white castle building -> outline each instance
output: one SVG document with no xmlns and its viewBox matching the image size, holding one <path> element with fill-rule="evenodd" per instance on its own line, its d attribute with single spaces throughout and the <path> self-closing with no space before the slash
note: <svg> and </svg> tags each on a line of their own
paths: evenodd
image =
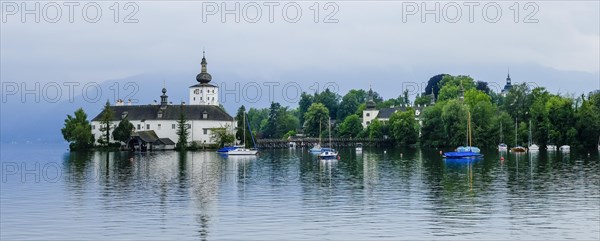
<svg viewBox="0 0 600 241">
<path fill-rule="evenodd" d="M 177 129 L 177 121 L 180 117 L 180 113 L 183 109 L 189 128 L 188 142 L 195 142 L 199 144 L 212 144 L 211 135 L 211 130 L 215 128 L 226 128 L 230 131 L 234 130 L 236 123 L 233 117 L 220 108 L 218 99 L 219 93 L 218 86 L 211 84 L 212 77 L 207 71 L 207 61 L 203 55 L 201 72 L 196 76 L 197 84 L 189 87 L 189 104 L 184 103 L 175 105 L 169 104 L 166 87 L 162 89 L 160 104 L 138 105 L 125 104 L 120 100 L 112 107 L 113 113 L 111 132 L 123 118 L 127 118 L 133 125 L 135 129 L 129 146 L 145 147 L 149 149 L 172 149 L 178 140 Z M 102 136 L 101 130 L 103 126 L 100 121 L 102 117 L 102 111 L 91 121 L 92 131 L 97 141 Z M 111 133 L 111 141 L 114 140 Z"/>
</svg>

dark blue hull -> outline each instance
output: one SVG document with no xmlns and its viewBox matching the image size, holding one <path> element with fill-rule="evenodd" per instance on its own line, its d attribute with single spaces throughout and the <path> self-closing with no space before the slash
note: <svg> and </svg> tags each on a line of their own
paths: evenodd
<svg viewBox="0 0 600 241">
<path fill-rule="evenodd" d="M 231 146 L 227 146 L 222 148 L 216 151 L 219 153 L 226 153 L 232 150 L 234 150 L 238 148 L 236 147 Z"/>
<path fill-rule="evenodd" d="M 473 158 L 482 157 L 483 155 L 479 153 L 471 152 L 448 152 L 443 154 L 443 157 L 449 159 L 456 159 L 469 158 Z"/>
</svg>

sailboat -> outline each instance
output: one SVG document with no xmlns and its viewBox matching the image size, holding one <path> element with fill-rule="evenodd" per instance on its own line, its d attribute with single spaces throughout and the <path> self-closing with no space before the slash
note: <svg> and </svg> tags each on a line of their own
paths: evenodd
<svg viewBox="0 0 600 241">
<path fill-rule="evenodd" d="M 527 152 L 527 149 L 524 147 L 518 145 L 518 140 L 517 136 L 518 132 L 518 122 L 516 118 L 515 123 L 515 147 L 511 148 L 511 152 Z"/>
<path fill-rule="evenodd" d="M 331 148 L 323 148 L 321 153 L 318 155 L 319 159 L 337 159 L 338 157 L 338 152 L 334 149 L 332 149 L 331 136 L 331 119 L 329 119 L 328 129 L 329 135 L 329 147 Z"/>
<path fill-rule="evenodd" d="M 245 144 L 246 136 L 246 125 L 250 123 L 246 123 L 246 114 L 244 111 L 243 120 L 244 124 L 243 129 L 244 146 L 242 147 L 230 150 L 226 153 L 229 155 L 256 155 L 259 151 L 254 148 L 251 149 L 245 148 L 246 142 Z M 252 138 L 253 142 L 254 147 L 255 146 L 254 139 L 251 129 L 250 130 L 250 134 Z M 248 127 L 250 128 L 249 124 Z"/>
<path fill-rule="evenodd" d="M 508 146 L 504 143 L 503 142 L 503 133 L 502 122 L 500 122 L 500 144 L 498 146 L 498 150 L 502 152 L 504 152 L 508 150 Z"/>
<path fill-rule="evenodd" d="M 443 157 L 449 159 L 475 158 L 483 156 L 484 155 L 480 154 L 480 149 L 472 146 L 472 136 L 470 120 L 470 112 L 468 112 L 467 134 L 467 139 L 468 145 L 465 147 L 461 146 L 457 148 L 455 152 L 447 152 L 443 154 Z"/>
<path fill-rule="evenodd" d="M 529 143 L 528 150 L 531 151 L 539 151 L 539 146 L 533 143 L 532 140 L 532 128 L 531 130 L 532 123 L 530 119 L 529 128 Z"/>
<path fill-rule="evenodd" d="M 312 147 L 309 151 L 310 153 L 317 154 L 321 153 L 323 148 L 321 146 L 321 121 L 319 121 L 319 140 L 318 144 Z"/>
</svg>

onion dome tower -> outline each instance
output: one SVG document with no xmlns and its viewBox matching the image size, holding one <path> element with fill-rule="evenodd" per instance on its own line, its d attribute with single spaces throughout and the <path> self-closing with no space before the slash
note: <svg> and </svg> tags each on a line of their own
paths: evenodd
<svg viewBox="0 0 600 241">
<path fill-rule="evenodd" d="M 196 80 L 200 83 L 202 84 L 206 84 L 210 82 L 212 80 L 212 76 L 207 72 L 207 62 L 205 57 L 205 53 L 203 50 L 203 57 L 201 63 L 201 72 L 196 76 Z"/>
</svg>

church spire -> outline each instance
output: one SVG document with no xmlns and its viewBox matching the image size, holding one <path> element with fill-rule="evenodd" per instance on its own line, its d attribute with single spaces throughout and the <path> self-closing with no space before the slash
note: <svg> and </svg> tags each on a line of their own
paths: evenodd
<svg viewBox="0 0 600 241">
<path fill-rule="evenodd" d="M 372 90 L 371 85 L 368 92 L 366 107 L 368 109 L 374 109 L 376 106 L 373 97 L 374 94 Z"/>
<path fill-rule="evenodd" d="M 200 73 L 196 76 L 196 80 L 202 84 L 206 84 L 210 82 L 212 80 L 212 76 L 207 72 L 207 62 L 205 56 L 205 51 L 203 51 L 203 57 L 201 63 L 202 68 L 201 69 L 201 73 Z"/>
</svg>

